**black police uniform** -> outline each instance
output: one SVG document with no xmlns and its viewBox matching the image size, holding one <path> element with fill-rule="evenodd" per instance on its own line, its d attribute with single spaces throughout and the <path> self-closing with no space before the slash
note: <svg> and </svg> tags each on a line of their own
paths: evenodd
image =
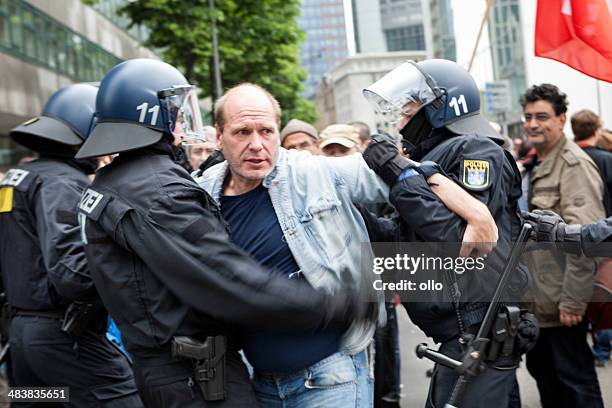
<svg viewBox="0 0 612 408">
<path fill-rule="evenodd" d="M 13 317 L 9 329 L 10 354 L 12 365 L 12 386 L 25 387 L 64 386 L 69 388 L 70 405 L 82 407 L 137 407 L 142 406 L 128 361 L 105 337 L 107 314 L 102 311 L 97 323 L 78 336 L 71 336 L 60 330 L 65 309 L 74 300 L 100 301 L 90 275 L 77 219 L 77 206 L 81 195 L 88 183 L 88 178 L 76 160 L 68 159 L 43 158 L 10 170 L 0 184 L 0 270 Z"/>
<path fill-rule="evenodd" d="M 459 184 L 472 195 L 487 205 L 498 227 L 499 239 L 497 247 L 487 258 L 485 270 L 461 275 L 461 290 L 469 289 L 469 302 L 457 303 L 461 298 L 448 293 L 443 301 L 403 303 L 411 318 L 428 336 L 441 343 L 440 351 L 459 359 L 462 349 L 457 337 L 463 332 L 475 333 L 484 316 L 487 306 L 511 248 L 511 244 L 518 235 L 521 225 L 517 210 L 517 201 L 520 196 L 520 174 L 511 156 L 490 138 L 476 135 L 456 135 L 445 129 L 436 129 L 431 137 L 418 145 L 411 158 L 418 161 L 432 161 L 440 165 L 448 177 Z M 398 210 L 411 231 L 406 240 L 411 241 L 440 242 L 461 242 L 466 226 L 465 221 L 447 209 L 428 188 L 424 187 L 420 177 L 409 177 L 393 185 L 390 195 L 390 201 Z M 464 401 L 464 407 L 475 407 L 507 406 L 509 396 L 514 386 L 514 370 L 507 368 L 516 366 L 518 358 L 513 357 L 497 360 L 471 384 Z M 448 399 L 458 375 L 450 369 L 436 364 L 427 407 L 442 407 Z M 527 273 L 523 269 L 512 281 L 516 299 L 527 284 Z M 414 179 L 417 187 L 411 185 Z"/>
<path fill-rule="evenodd" d="M 159 407 L 200 407 L 205 406 L 252 407 L 257 405 L 244 365 L 239 356 L 238 328 L 247 326 L 292 329 L 324 326 L 329 311 L 322 294 L 305 284 L 269 278 L 269 273 L 263 270 L 245 253 L 232 244 L 216 204 L 174 160 L 174 149 L 164 141 L 152 146 L 121 154 L 109 165 L 101 169 L 79 205 L 80 213 L 86 217 L 84 226 L 87 243 L 87 256 L 92 266 L 92 276 L 104 302 L 120 330 L 127 349 L 133 354 L 136 380 L 145 405 Z M 228 335 L 226 374 L 227 380 L 227 396 L 225 400 L 212 403 L 205 401 L 194 377 L 190 361 L 172 356 L 170 346 L 173 336 L 187 336 L 201 340 L 214 335 Z"/>
<path fill-rule="evenodd" d="M 584 254 L 589 257 L 608 257 L 612 256 L 612 217 L 610 217 L 593 224 L 583 225 L 581 231 L 581 235 L 582 249 Z"/>
</svg>

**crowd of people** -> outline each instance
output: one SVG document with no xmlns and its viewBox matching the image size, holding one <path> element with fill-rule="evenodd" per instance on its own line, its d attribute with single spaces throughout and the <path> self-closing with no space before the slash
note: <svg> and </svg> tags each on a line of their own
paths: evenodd
<svg viewBox="0 0 612 408">
<path fill-rule="evenodd" d="M 525 354 L 527 369 L 537 383 L 543 407 L 604 407 L 594 365 L 606 365 L 610 357 L 611 330 L 593 323 L 594 350 L 587 344 L 589 302 L 598 279 L 610 272 L 610 264 L 589 257 L 610 255 L 604 244 L 612 238 L 612 210 L 612 153 L 605 150 L 612 138 L 595 113 L 581 110 L 570 118 L 575 142 L 564 136 L 568 99 L 554 84 L 532 85 L 522 96 L 524 138 L 512 142 L 480 115 L 480 93 L 470 74 L 454 62 L 443 60 L 407 61 L 364 90 L 364 96 L 397 129 L 399 137 L 375 134 L 364 122 L 336 123 L 319 130 L 296 117 L 281 127 L 281 106 L 265 88 L 247 82 L 229 89 L 214 103 L 214 126 L 203 126 L 196 90 L 176 68 L 157 60 L 135 59 L 118 64 L 106 74 L 99 86 L 76 83 L 55 92 L 39 116 L 10 131 L 13 140 L 36 153 L 37 158 L 12 167 L 0 181 L 0 272 L 6 300 L 2 339 L 9 345 L 8 378 L 12 387 L 67 386 L 72 406 L 139 407 L 278 406 L 398 407 L 400 403 L 399 352 L 396 304 L 389 295 L 374 290 L 362 265 L 372 265 L 375 242 L 462 242 L 456 256 L 486 256 L 483 271 L 460 275 L 448 270 L 442 277 L 451 283 L 442 295 L 418 302 L 400 298 L 412 321 L 439 345 L 439 352 L 459 361 L 474 344 L 494 289 L 525 220 L 533 226 L 532 239 L 556 244 L 557 251 L 540 247 L 525 254 L 507 289 L 511 300 L 497 311 L 496 327 L 516 327 L 503 335 L 486 333 L 491 345 L 477 361 L 482 368 L 456 402 L 465 407 L 521 407 L 516 370 Z M 441 407 L 453 397 L 460 372 L 437 363 L 425 407 Z M 477 297 L 461 298 L 466 289 Z"/>
</svg>

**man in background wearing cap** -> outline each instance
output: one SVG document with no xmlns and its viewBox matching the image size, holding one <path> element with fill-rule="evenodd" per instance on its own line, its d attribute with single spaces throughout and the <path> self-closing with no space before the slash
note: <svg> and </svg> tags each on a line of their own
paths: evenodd
<svg viewBox="0 0 612 408">
<path fill-rule="evenodd" d="M 359 134 L 356 128 L 350 125 L 344 124 L 334 124 L 325 128 L 321 133 L 320 149 L 325 156 L 337 157 L 346 156 L 355 153 L 360 152 L 360 145 Z"/>
<path fill-rule="evenodd" d="M 291 119 L 282 130 L 280 134 L 281 142 L 282 147 L 288 150 L 294 149 L 297 150 L 305 150 L 314 155 L 319 154 L 318 137 L 318 131 L 311 125 L 298 119 Z"/>
</svg>

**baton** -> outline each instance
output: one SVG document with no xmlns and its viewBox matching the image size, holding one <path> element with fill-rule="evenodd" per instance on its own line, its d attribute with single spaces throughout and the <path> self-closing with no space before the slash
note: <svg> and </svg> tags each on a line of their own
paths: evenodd
<svg viewBox="0 0 612 408">
<path fill-rule="evenodd" d="M 468 343 L 468 348 L 461 362 L 434 350 L 427 348 L 425 344 L 420 344 L 417 348 L 417 358 L 424 357 L 457 371 L 461 374 L 455 383 L 450 397 L 444 408 L 458 408 L 472 379 L 484 370 L 482 363 L 485 349 L 489 341 L 487 337 L 496 318 L 503 294 L 510 279 L 518 264 L 525 245 L 529 237 L 532 227 L 528 224 L 524 224 L 516 241 L 512 248 L 502 274 L 499 279 L 483 320 L 475 338 Z"/>
</svg>

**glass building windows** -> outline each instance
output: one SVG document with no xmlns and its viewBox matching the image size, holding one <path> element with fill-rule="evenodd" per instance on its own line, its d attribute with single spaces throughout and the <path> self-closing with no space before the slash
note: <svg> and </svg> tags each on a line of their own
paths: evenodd
<svg viewBox="0 0 612 408">
<path fill-rule="evenodd" d="M 9 0 L 0 0 L 0 47 L 10 47 L 10 23 Z"/>
<path fill-rule="evenodd" d="M 423 50 L 425 50 L 425 41 L 423 27 L 421 24 L 385 30 L 385 34 L 388 51 Z"/>
<path fill-rule="evenodd" d="M 22 0 L 0 0 L 0 50 L 22 59 L 34 62 L 58 73 L 69 76 L 78 81 L 97 81 L 101 79 L 105 72 L 121 61 L 118 57 L 110 53 Z"/>
</svg>

